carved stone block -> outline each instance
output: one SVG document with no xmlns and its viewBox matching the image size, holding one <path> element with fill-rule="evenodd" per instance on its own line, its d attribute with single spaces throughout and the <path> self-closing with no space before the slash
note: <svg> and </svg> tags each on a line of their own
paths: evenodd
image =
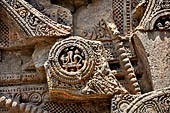
<svg viewBox="0 0 170 113">
<path fill-rule="evenodd" d="M 50 51 L 48 59 L 45 65 L 47 76 L 49 90 L 51 99 L 53 100 L 58 99 L 62 99 L 62 98 L 70 100 L 84 100 L 98 98 L 108 98 L 113 95 L 115 94 L 128 93 L 120 84 L 117 80 L 114 75 L 111 71 L 106 60 L 106 51 L 103 46 L 101 42 L 97 41 L 93 41 L 87 40 L 77 36 L 75 36 L 56 43 L 52 48 Z"/>
</svg>

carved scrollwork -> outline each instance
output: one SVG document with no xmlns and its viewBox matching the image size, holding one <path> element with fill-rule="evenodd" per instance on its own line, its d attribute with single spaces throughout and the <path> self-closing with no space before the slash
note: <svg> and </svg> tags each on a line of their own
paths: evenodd
<svg viewBox="0 0 170 113">
<path fill-rule="evenodd" d="M 170 15 L 170 9 L 169 11 L 170 5 L 169 1 L 165 0 L 149 0 L 149 3 L 147 7 L 147 10 L 146 10 L 144 15 L 137 29 L 142 30 L 154 30 L 159 28 L 159 30 L 161 30 L 165 28 L 164 25 L 164 24 L 166 25 L 163 21 L 163 23 L 158 20 L 160 17 L 164 17 L 165 16 Z M 166 27 L 165 31 L 167 29 Z"/>
<path fill-rule="evenodd" d="M 79 83 L 83 80 L 89 77 L 94 67 L 94 58 L 90 58 L 93 56 L 92 50 L 89 45 L 80 40 L 78 40 L 79 38 L 78 36 L 76 40 L 76 38 L 68 39 L 64 40 L 61 44 L 61 42 L 54 45 L 49 54 L 49 64 L 53 73 L 54 73 L 55 77 L 57 77 L 60 81 L 65 82 L 70 84 L 74 84 Z M 85 48 L 89 48 L 88 50 Z"/>
<path fill-rule="evenodd" d="M 112 100 L 112 113 L 169 113 L 170 111 L 170 88 L 166 88 L 161 90 L 155 91 L 154 91 L 141 95 L 115 95 L 113 99 Z"/>
<path fill-rule="evenodd" d="M 30 113 L 38 113 L 36 112 L 43 113 L 48 113 L 48 111 L 43 110 L 43 109 L 31 104 L 21 103 L 18 102 L 10 98 L 8 98 L 5 96 L 0 96 L 0 106 L 6 108 L 8 109 L 6 110 L 10 110 L 7 112 L 12 113 L 24 113 L 22 112 L 27 113 L 25 112 Z"/>
<path fill-rule="evenodd" d="M 170 88 L 167 88 L 160 90 L 147 93 L 138 97 L 139 98 L 134 99 L 125 110 L 123 113 L 151 113 L 149 112 L 156 113 L 169 113 L 170 111 Z"/>
<path fill-rule="evenodd" d="M 37 93 L 33 93 L 31 94 L 30 94 L 29 98 L 29 102 L 36 103 L 34 104 L 41 103 L 42 99 L 41 94 Z"/>
<path fill-rule="evenodd" d="M 48 85 L 52 99 L 57 98 L 53 96 L 59 95 L 58 96 L 61 97 L 67 98 L 70 96 L 74 99 L 79 99 L 83 96 L 87 96 L 88 99 L 90 97 L 86 95 L 88 95 L 92 94 L 95 98 L 102 98 L 104 97 L 99 97 L 94 94 L 99 94 L 104 95 L 107 97 L 108 95 L 119 94 L 124 94 L 128 93 L 126 89 L 122 87 L 120 83 L 119 83 L 114 75 L 111 71 L 108 64 L 107 60 L 106 60 L 108 52 L 104 49 L 104 47 L 101 42 L 97 41 L 93 41 L 87 40 L 77 36 L 73 36 L 75 37 L 70 37 L 55 44 L 50 51 L 48 59 L 46 63 L 45 62 L 45 67 L 47 75 Z M 85 99 L 87 98 L 82 98 Z"/>
<path fill-rule="evenodd" d="M 29 4 L 23 0 L 1 0 L 0 2 L 0 6 L 2 6 L 14 19 L 17 23 L 28 36 L 65 36 L 70 35 L 71 31 L 71 27 L 60 24 L 56 23 L 58 22 L 53 21 L 46 16 L 45 16 L 37 10 L 34 8 Z"/>
</svg>

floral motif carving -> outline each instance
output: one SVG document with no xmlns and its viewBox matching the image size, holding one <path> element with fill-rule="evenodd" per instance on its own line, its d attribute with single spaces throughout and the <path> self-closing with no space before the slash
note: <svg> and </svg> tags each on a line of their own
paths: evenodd
<svg viewBox="0 0 170 113">
<path fill-rule="evenodd" d="M 10 14 L 11 14 L 14 19 L 20 26 L 28 36 L 65 36 L 70 35 L 71 31 L 71 27 L 60 24 L 56 23 L 58 22 L 53 21 L 46 16 L 44 15 L 34 8 L 29 4 L 23 0 L 1 0 L 0 2 L 0 6 L 1 6 Z"/>
</svg>

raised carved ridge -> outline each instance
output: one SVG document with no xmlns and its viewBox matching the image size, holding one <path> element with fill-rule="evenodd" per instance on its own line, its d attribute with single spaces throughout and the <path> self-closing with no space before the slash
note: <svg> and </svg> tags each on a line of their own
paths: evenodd
<svg viewBox="0 0 170 113">
<path fill-rule="evenodd" d="M 4 8 L 14 19 L 20 26 L 29 37 L 36 36 L 65 36 L 70 35 L 71 31 L 71 27 L 60 24 L 50 19 L 46 16 L 44 15 L 34 8 L 29 4 L 23 0 L 1 0 L 0 2 L 0 6 Z"/>
<path fill-rule="evenodd" d="M 73 99 L 77 99 L 76 98 L 81 100 L 82 97 L 87 98 L 103 98 L 103 97 L 108 95 L 119 94 L 123 93 L 124 94 L 128 93 L 121 85 L 116 79 L 114 74 L 110 69 L 106 60 L 107 53 L 103 46 L 101 42 L 97 41 L 93 41 L 87 40 L 77 36 L 75 36 L 56 43 L 52 48 L 50 51 L 48 59 L 45 65 L 47 75 L 48 85 L 51 94 L 51 98 L 55 99 L 55 92 L 68 94 L 66 95 L 68 96 L 61 95 L 61 97 L 65 98 L 72 97 Z M 97 96 L 98 94 L 103 95 L 101 97 Z M 87 95 L 91 95 L 92 96 L 87 96 Z M 79 94 L 79 97 L 75 97 L 78 96 Z M 84 62 L 84 64 L 81 63 Z M 71 91 L 74 90 L 74 92 Z"/>
<path fill-rule="evenodd" d="M 48 111 L 46 111 L 38 107 L 31 104 L 24 103 L 20 103 L 16 101 L 11 99 L 4 96 L 0 96 L 0 103 L 1 107 L 5 107 L 5 108 L 9 109 L 9 113 L 17 112 L 18 113 L 24 113 L 22 112 L 27 113 L 48 113 Z"/>
</svg>

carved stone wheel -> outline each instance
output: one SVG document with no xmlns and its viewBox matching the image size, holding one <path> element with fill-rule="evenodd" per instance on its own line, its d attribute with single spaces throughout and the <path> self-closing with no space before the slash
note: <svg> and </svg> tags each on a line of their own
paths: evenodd
<svg viewBox="0 0 170 113">
<path fill-rule="evenodd" d="M 166 88 L 159 90 L 151 92 L 141 95 L 132 101 L 127 107 L 124 111 L 123 113 L 170 113 L 170 87 L 169 87 L 167 88 Z"/>
<path fill-rule="evenodd" d="M 71 37 L 67 39 L 57 43 L 53 46 L 49 54 L 49 60 L 50 68 L 52 71 L 54 76 L 58 78 L 60 81 L 65 82 L 69 84 L 75 84 L 79 83 L 84 80 L 88 78 L 93 70 L 94 66 L 94 59 L 90 57 L 94 56 L 92 50 L 90 46 L 78 37 L 75 38 L 75 35 L 74 38 Z"/>
</svg>

